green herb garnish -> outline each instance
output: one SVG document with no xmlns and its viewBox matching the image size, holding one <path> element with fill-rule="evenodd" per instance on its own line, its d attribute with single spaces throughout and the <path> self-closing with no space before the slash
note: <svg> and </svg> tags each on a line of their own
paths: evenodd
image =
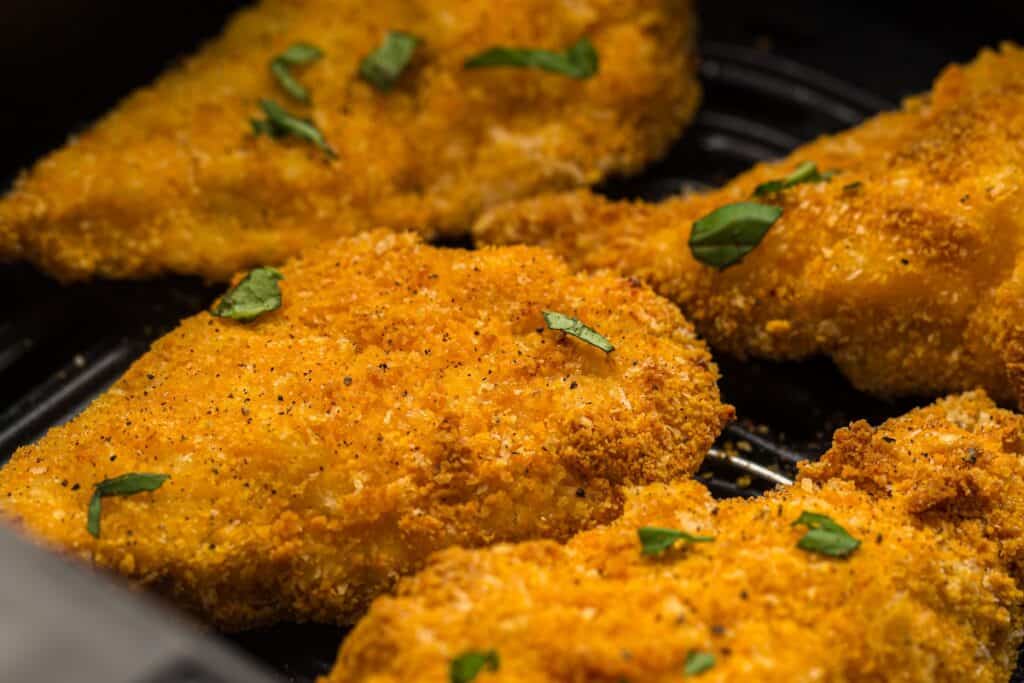
<svg viewBox="0 0 1024 683">
<path fill-rule="evenodd" d="M 295 99 L 304 103 L 309 103 L 309 94 L 306 88 L 291 74 L 290 67 L 306 65 L 320 59 L 324 53 L 318 48 L 312 45 L 304 43 L 298 43 L 291 46 L 271 61 L 270 70 L 284 90 Z"/>
<path fill-rule="evenodd" d="M 265 134 L 274 138 L 278 138 L 290 135 L 300 138 L 317 146 L 330 158 L 337 158 L 337 154 L 327 142 L 323 135 L 312 122 L 297 117 L 289 113 L 275 102 L 268 100 L 260 100 L 260 106 L 266 115 L 266 119 L 251 119 L 253 131 L 256 135 Z"/>
<path fill-rule="evenodd" d="M 564 52 L 560 53 L 539 49 L 504 47 L 491 48 L 467 60 L 464 65 L 467 68 L 498 67 L 510 67 L 533 68 L 561 74 L 574 79 L 585 79 L 597 74 L 599 67 L 599 59 L 597 51 L 587 38 L 583 37 Z"/>
<path fill-rule="evenodd" d="M 411 60 L 420 39 L 412 35 L 398 31 L 388 31 L 381 45 L 362 60 L 359 71 L 361 77 L 379 90 L 388 91 L 393 87 Z"/>
<path fill-rule="evenodd" d="M 93 536 L 99 539 L 102 498 L 112 496 L 128 496 L 143 492 L 150 492 L 159 489 L 170 477 L 165 474 L 139 473 L 130 473 L 99 482 L 95 485 L 94 492 L 89 504 L 87 519 L 87 530 Z"/>
<path fill-rule="evenodd" d="M 799 184 L 808 183 L 826 182 L 834 176 L 836 172 L 830 171 L 821 174 L 814 162 L 803 162 L 789 175 L 782 179 L 769 181 L 756 187 L 754 193 L 758 197 L 779 192 Z"/>
<path fill-rule="evenodd" d="M 450 683 L 469 683 L 475 679 L 478 674 L 486 668 L 491 671 L 498 671 L 500 663 L 498 653 L 492 649 L 487 651 L 466 651 L 451 661 L 450 668 Z"/>
<path fill-rule="evenodd" d="M 608 353 L 612 352 L 615 347 L 603 336 L 579 320 L 557 312 L 543 311 L 543 316 L 548 328 L 552 330 L 561 331 L 578 338 Z"/>
<path fill-rule="evenodd" d="M 638 536 L 642 546 L 642 554 L 646 556 L 654 556 L 662 554 L 678 541 L 683 541 L 687 543 L 701 543 L 714 541 L 714 537 L 692 535 L 678 530 L 656 527 L 640 527 L 638 531 Z"/>
<path fill-rule="evenodd" d="M 708 652 L 694 651 L 690 651 L 687 656 L 684 667 L 684 674 L 689 677 L 702 674 L 714 667 L 716 661 L 714 655 Z"/>
<path fill-rule="evenodd" d="M 783 210 L 779 207 L 749 202 L 741 202 L 723 206 L 695 222 L 692 228 L 689 245 L 694 258 L 703 263 L 722 269 L 739 262 L 760 243 L 766 233 L 782 214 Z"/>
<path fill-rule="evenodd" d="M 860 541 L 854 538 L 841 526 L 825 515 L 804 511 L 797 520 L 793 522 L 791 526 L 802 525 L 807 527 L 809 531 L 798 541 L 797 546 L 804 550 L 821 554 L 832 557 L 847 557 L 859 547 Z"/>
<path fill-rule="evenodd" d="M 211 312 L 216 316 L 247 322 L 253 320 L 262 314 L 278 309 L 281 305 L 282 299 L 278 281 L 284 278 L 278 270 L 270 267 L 260 267 L 251 271 L 234 287 L 225 294 Z"/>
</svg>

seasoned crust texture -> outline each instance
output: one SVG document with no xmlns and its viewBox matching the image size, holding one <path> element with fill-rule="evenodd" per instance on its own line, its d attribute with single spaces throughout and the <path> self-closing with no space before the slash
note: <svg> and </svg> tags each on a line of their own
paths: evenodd
<svg viewBox="0 0 1024 683">
<path fill-rule="evenodd" d="M 633 172 L 664 152 L 692 116 L 699 100 L 691 0 L 516 0 L 501 2 L 462 0 L 265 0 L 255 8 L 239 12 L 219 38 L 151 85 L 136 91 L 94 126 L 27 172 L 0 206 L 0 259 L 28 259 L 63 280 L 103 277 L 140 277 L 175 271 L 223 281 L 244 267 L 278 263 L 311 244 L 380 226 L 419 231 L 426 236 L 465 234 L 482 208 L 549 189 L 567 189 L 596 183 L 610 174 Z M 507 68 L 463 69 L 465 59 L 497 44 L 562 50 L 587 35 L 600 53 L 600 73 L 585 81 L 533 70 Z M 360 60 L 378 46 L 388 30 L 403 30 L 423 39 L 411 65 L 393 91 L 382 93 L 357 77 Z M 297 115 L 311 119 L 340 155 L 335 162 L 304 141 L 252 136 L 249 119 L 262 117 L 257 102 L 270 97 Z M 312 94 L 311 107 L 291 100 L 268 72 L 271 59 L 296 42 L 309 42 L 325 50 L 323 59 L 293 71 Z"/>
<path fill-rule="evenodd" d="M 455 549 L 436 554 L 425 571 L 400 583 L 397 597 L 381 597 L 344 643 L 329 683 L 388 683 L 444 680 L 450 659 L 467 650 L 498 650 L 500 671 L 479 676 L 480 683 L 679 682 L 688 652 L 712 652 L 716 665 L 698 679 L 703 682 L 958 683 L 965 681 L 1005 683 L 1011 674 L 1021 640 L 1024 495 L 1024 418 L 996 408 L 982 393 L 954 397 L 872 429 L 865 422 L 837 432 L 833 448 L 820 463 L 805 468 L 796 485 L 761 498 L 716 501 L 695 481 L 651 485 L 630 491 L 624 516 L 609 526 L 583 532 L 564 545 L 546 541 L 501 545 L 478 551 Z M 805 510 L 829 515 L 863 544 L 846 560 L 809 553 L 795 546 L 807 529 L 790 525 Z M 716 541 L 672 549 L 661 558 L 642 557 L 636 529 L 648 524 L 716 536 Z"/>
<path fill-rule="evenodd" d="M 885 395 L 934 394 L 982 387 L 1000 401 L 1024 400 L 1024 60 L 1024 49 L 1008 44 L 997 51 L 985 50 L 968 66 L 951 65 L 938 78 L 930 95 L 909 99 L 900 111 L 883 114 L 848 132 L 817 140 L 779 162 L 759 165 L 716 192 L 673 199 L 657 205 L 612 202 L 586 193 L 547 196 L 502 208 L 482 217 L 475 229 L 478 240 L 489 243 L 527 242 L 552 246 L 578 268 L 611 268 L 640 277 L 680 305 L 713 347 L 736 355 L 788 359 L 827 353 L 858 388 Z M 694 260 L 687 245 L 693 221 L 724 204 L 749 199 L 757 184 L 786 176 L 804 160 L 841 173 L 827 183 L 798 185 L 763 200 L 783 207 L 785 213 L 743 263 L 719 272 Z"/>
<path fill-rule="evenodd" d="M 161 340 L 77 419 L 18 451 L 0 474 L 0 511 L 46 543 L 155 587 L 225 628 L 247 627 L 283 619 L 349 623 L 400 575 L 419 568 L 430 551 L 456 544 L 471 546 L 535 537 L 562 538 L 621 514 L 623 485 L 689 476 L 733 412 L 718 399 L 716 366 L 676 307 L 641 285 L 613 276 L 573 275 L 557 257 L 537 248 L 492 248 L 474 252 L 427 247 L 413 236 L 378 231 L 324 246 L 283 268 L 283 307 L 248 324 L 197 314 Z M 129 472 L 167 473 L 172 478 L 155 493 L 104 499 L 100 540 L 86 533 L 86 512 L 94 483 Z M 545 329 L 541 311 L 548 309 L 579 317 L 616 343 L 609 355 L 572 337 Z"/>
</svg>

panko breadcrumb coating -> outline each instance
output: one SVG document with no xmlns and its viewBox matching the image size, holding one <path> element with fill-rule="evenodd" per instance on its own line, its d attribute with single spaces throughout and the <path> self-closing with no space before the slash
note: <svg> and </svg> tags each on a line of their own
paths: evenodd
<svg viewBox="0 0 1024 683">
<path fill-rule="evenodd" d="M 421 567 L 429 552 L 452 545 L 474 546 L 533 537 L 561 538 L 621 514 L 624 485 L 689 476 L 733 411 L 718 400 L 715 365 L 676 307 L 640 284 L 616 277 L 572 275 L 564 263 L 544 250 L 521 247 L 467 251 L 426 247 L 413 236 L 379 231 L 325 245 L 282 268 L 282 307 L 247 324 L 200 313 L 163 338 L 81 416 L 19 451 L 0 473 L 0 513 L 46 543 L 153 587 L 225 628 L 243 628 L 286 619 L 349 623 L 400 576 Z M 95 540 L 86 530 L 87 509 L 95 483 L 137 471 L 171 476 L 156 492 L 102 499 L 102 534 Z M 610 354 L 544 326 L 543 309 L 576 316 L 610 339 L 617 348 Z"/>
<path fill-rule="evenodd" d="M 465 234 L 482 208 L 549 189 L 567 189 L 596 183 L 611 174 L 634 172 L 665 151 L 694 113 L 700 94 L 695 77 L 695 23 L 691 0 L 516 0 L 498 3 L 470 0 L 263 0 L 257 7 L 240 12 L 218 39 L 150 86 L 135 92 L 90 130 L 38 163 L 0 204 L 0 260 L 28 259 L 62 280 L 134 277 L 176 272 L 222 281 L 245 267 L 278 263 L 313 243 L 380 226 L 419 231 L 427 237 Z M 536 70 L 513 68 L 464 69 L 464 60 L 499 45 L 563 51 L 586 36 L 599 53 L 599 73 L 585 81 Z M 391 91 L 382 92 L 359 77 L 360 62 L 394 29 L 421 39 L 411 62 Z M 249 120 L 263 118 L 259 100 L 270 99 L 299 117 L 311 119 L 337 153 L 336 161 L 303 140 L 252 135 Z M 312 97 L 308 107 L 290 97 L 269 72 L 270 61 L 295 43 L 309 43 L 323 50 L 323 58 L 291 71 Z"/>
<path fill-rule="evenodd" d="M 553 247 L 579 269 L 613 268 L 649 282 L 657 291 L 679 303 L 712 347 L 735 355 L 787 359 L 827 353 L 858 388 L 883 395 L 932 395 L 982 386 L 1000 402 L 1024 399 L 1024 49 L 1007 44 L 998 51 L 985 50 L 968 66 L 949 66 L 938 79 L 931 94 L 908 100 L 900 111 L 883 114 L 852 130 L 805 145 L 780 162 L 759 165 L 716 192 L 673 199 L 657 205 L 609 201 L 586 193 L 548 196 L 498 209 L 481 219 L 475 230 L 480 241 L 491 243 L 528 242 Z M 758 184 L 787 176 L 802 162 L 810 161 L 822 171 L 840 171 L 830 182 L 801 184 L 759 200 L 782 207 L 785 213 L 743 262 L 720 272 L 693 259 L 688 244 L 693 222 L 722 205 L 749 199 Z"/>
<path fill-rule="evenodd" d="M 546 540 L 473 551 L 454 549 L 437 554 L 423 572 L 400 583 L 397 597 L 381 597 L 344 643 L 335 669 L 325 682 L 404 683 L 447 680 L 449 661 L 468 651 L 497 651 L 499 671 L 478 676 L 477 683 L 673 682 L 683 680 L 688 657 L 710 653 L 715 664 L 694 680 L 709 683 L 756 681 L 766 683 L 863 683 L 885 681 L 912 683 L 1006 683 L 1013 669 L 1022 635 L 1024 548 L 1024 417 L 999 409 L 980 392 L 947 399 L 873 429 L 863 422 L 837 432 L 833 448 L 820 463 L 805 468 L 795 486 L 759 498 L 716 501 L 695 481 L 644 486 L 630 492 L 624 516 L 610 526 L 581 533 L 564 546 Z M 847 559 L 836 559 L 796 547 L 807 528 L 791 525 L 805 510 L 827 515 L 862 543 Z M 713 542 L 673 548 L 660 557 L 643 557 L 636 529 L 650 524 L 716 537 Z"/>
</svg>

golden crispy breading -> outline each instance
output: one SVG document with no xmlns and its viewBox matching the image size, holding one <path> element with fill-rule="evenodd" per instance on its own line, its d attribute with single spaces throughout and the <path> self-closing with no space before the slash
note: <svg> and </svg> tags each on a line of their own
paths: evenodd
<svg viewBox="0 0 1024 683">
<path fill-rule="evenodd" d="M 563 538 L 622 513 L 623 484 L 669 480 L 691 474 L 733 411 L 718 401 L 716 367 L 676 307 L 641 285 L 612 276 L 571 275 L 565 264 L 545 250 L 517 247 L 472 252 L 424 247 L 415 237 L 379 231 L 321 247 L 283 269 L 283 307 L 248 325 L 200 313 L 161 340 L 79 418 L 18 451 L 0 474 L 0 513 L 19 518 L 33 536 L 160 589 L 225 627 L 243 627 L 284 619 L 349 622 L 398 577 L 421 566 L 428 552 L 454 544 L 473 546 L 526 537 Z M 167 473 L 172 478 L 155 493 L 104 499 L 100 540 L 86 533 L 86 512 L 94 483 L 130 472 Z M 544 308 L 579 317 L 617 345 L 610 354 L 544 326 Z"/>
<path fill-rule="evenodd" d="M 422 573 L 401 581 L 397 597 L 380 597 L 344 644 L 329 683 L 388 683 L 445 680 L 450 660 L 468 650 L 497 650 L 500 670 L 478 676 L 477 682 L 665 682 L 682 680 L 688 653 L 712 653 L 716 665 L 697 679 L 703 682 L 829 683 L 1008 681 L 1022 636 L 1024 596 L 1017 583 L 1024 574 L 1024 418 L 996 408 L 981 392 L 950 398 L 872 430 L 865 422 L 840 431 L 822 463 L 805 468 L 796 485 L 758 499 L 714 501 L 703 487 L 692 481 L 642 487 L 631 492 L 624 516 L 610 526 L 580 533 L 564 546 L 546 540 L 473 551 L 454 549 L 437 554 Z M 863 543 L 848 559 L 834 559 L 795 547 L 807 528 L 791 525 L 805 510 L 828 515 Z M 713 542 L 671 549 L 661 558 L 642 557 L 636 529 L 649 524 L 716 536 Z"/>
<path fill-rule="evenodd" d="M 695 77 L 694 23 L 691 0 L 516 0 L 498 3 L 467 0 L 264 0 L 257 8 L 240 12 L 220 38 L 152 85 L 133 94 L 96 126 L 38 164 L 0 204 L 0 259 L 28 259 L 63 280 L 146 276 L 169 271 L 225 280 L 244 267 L 277 263 L 309 244 L 379 226 L 417 230 L 427 236 L 463 234 L 483 207 L 547 189 L 566 189 L 596 183 L 611 173 L 632 172 L 663 152 L 692 116 L 700 96 Z M 588 80 L 518 68 L 463 69 L 465 59 L 500 44 L 563 51 L 585 35 L 599 52 L 599 73 Z M 379 46 L 388 30 L 403 30 L 423 40 L 395 90 L 382 93 L 358 77 L 360 60 Z M 312 145 L 291 138 L 277 140 L 250 134 L 250 118 L 263 118 L 257 102 L 269 97 L 299 116 L 311 119 L 339 154 L 333 162 Z M 293 71 L 312 95 L 309 108 L 289 98 L 269 73 L 270 60 L 300 40 L 322 48 L 323 59 Z"/>
<path fill-rule="evenodd" d="M 674 199 L 658 205 L 615 203 L 584 193 L 551 196 L 495 210 L 476 225 L 477 237 L 491 243 L 525 242 L 551 245 L 578 268 L 610 268 L 641 277 L 680 305 L 713 347 L 736 355 L 788 359 L 828 353 L 858 388 L 885 395 L 933 394 L 982 386 L 1000 400 L 1024 399 L 1024 92 L 1024 50 L 1007 44 L 998 52 L 984 51 L 971 65 L 947 67 L 930 95 L 909 100 L 901 111 L 881 115 L 848 132 L 807 144 L 781 162 L 759 165 L 717 192 Z M 719 272 L 692 259 L 688 243 L 693 221 L 724 204 L 749 199 L 757 184 L 785 176 L 804 160 L 841 173 L 826 183 L 801 184 L 764 200 L 785 208 L 760 245 L 740 264 Z"/>
</svg>

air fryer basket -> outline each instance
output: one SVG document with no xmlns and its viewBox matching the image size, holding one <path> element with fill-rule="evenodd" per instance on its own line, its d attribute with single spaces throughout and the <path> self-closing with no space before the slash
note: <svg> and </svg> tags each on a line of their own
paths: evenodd
<svg viewBox="0 0 1024 683">
<path fill-rule="evenodd" d="M 845 129 L 877 111 L 895 106 L 899 96 L 922 90 L 945 62 L 968 59 L 979 47 L 1006 38 L 1024 39 L 1024 10 L 1010 10 L 1011 4 L 976 2 L 970 17 L 957 17 L 955 35 L 942 28 L 953 19 L 936 15 L 934 3 L 898 2 L 875 8 L 853 0 L 825 3 L 794 0 L 781 9 L 777 3 L 734 2 L 704 3 L 701 75 L 706 99 L 697 120 L 670 154 L 641 177 L 609 183 L 600 190 L 611 196 L 657 200 L 684 188 L 717 185 L 758 161 L 778 156 L 820 134 Z M 184 317 L 206 307 L 219 290 L 185 277 L 146 282 L 106 282 L 62 288 L 25 265 L 0 266 L 0 291 L 12 292 L 0 317 L 0 461 L 53 426 L 70 418 L 122 373 L 158 337 Z M 153 77 L 170 55 L 192 49 L 240 1 L 220 0 L 178 14 L 158 3 L 89 3 L 107 8 L 97 14 L 83 11 L 84 3 L 50 3 L 77 9 L 98 24 L 79 34 L 71 49 L 81 50 L 83 59 L 18 52 L 27 35 L 9 41 L 0 51 L 14 65 L 14 91 L 24 94 L 0 119 L 13 144 L 0 169 L 0 177 L 12 177 L 19 168 L 111 105 L 118 95 Z M 821 455 L 834 429 L 856 419 L 881 420 L 901 413 L 918 402 L 877 400 L 854 391 L 826 360 L 786 364 L 738 361 L 719 356 L 724 397 L 738 408 L 739 420 L 719 439 L 719 452 L 736 453 L 789 478 L 799 460 Z M 310 681 L 330 668 L 345 629 L 310 625 L 284 625 L 229 638 L 291 681 Z M 699 475 L 718 496 L 755 495 L 773 486 L 770 480 L 711 457 Z M 117 37 L 141 25 L 163 24 L 164 30 L 147 43 L 132 32 L 128 44 L 139 53 L 119 61 Z M 54 79 L 72 89 L 88 73 L 97 87 L 76 100 L 74 92 L 53 95 Z M 29 12 L 26 0 L 14 1 L 13 18 Z M 0 575 L 0 595 L 11 588 Z M 184 675 L 166 680 L 205 680 Z"/>
</svg>

